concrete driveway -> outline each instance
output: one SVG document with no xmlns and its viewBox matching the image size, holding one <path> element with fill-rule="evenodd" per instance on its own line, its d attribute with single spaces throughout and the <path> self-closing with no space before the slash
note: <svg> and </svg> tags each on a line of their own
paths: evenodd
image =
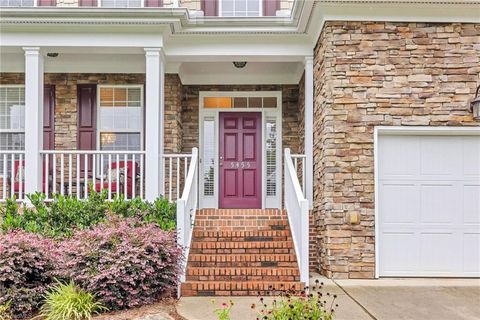
<svg viewBox="0 0 480 320">
<path fill-rule="evenodd" d="M 316 278 L 325 283 L 323 291 L 338 295 L 337 301 L 339 305 L 335 320 L 438 320 L 442 319 L 463 320 L 471 320 L 480 319 L 480 279 L 390 279 L 368 280 L 334 280 L 326 279 L 318 275 L 313 275 L 311 280 L 312 286 Z M 180 299 L 177 308 L 179 314 L 189 320 L 217 320 L 212 311 L 214 307 L 211 303 L 212 297 L 188 297 Z M 235 304 L 232 310 L 232 320 L 255 320 L 258 313 L 250 308 L 253 303 L 258 304 L 258 299 L 254 297 L 215 297 L 216 305 L 233 300 Z"/>
</svg>

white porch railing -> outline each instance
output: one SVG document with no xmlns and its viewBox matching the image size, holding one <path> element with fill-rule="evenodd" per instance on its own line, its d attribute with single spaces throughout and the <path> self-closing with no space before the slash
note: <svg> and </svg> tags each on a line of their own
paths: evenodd
<svg viewBox="0 0 480 320">
<path fill-rule="evenodd" d="M 163 168 L 162 172 L 163 176 L 162 194 L 170 201 L 175 201 L 180 198 L 182 190 L 184 190 L 185 184 L 187 177 L 189 166 L 193 153 L 193 149 L 191 154 L 163 154 Z"/>
<path fill-rule="evenodd" d="M 25 186 L 23 182 L 24 173 L 25 151 L 2 150 L 0 153 L 0 201 L 4 201 L 9 198 L 15 196 L 17 200 L 23 200 L 25 196 Z"/>
<path fill-rule="evenodd" d="M 306 178 L 305 180 L 306 174 L 306 165 L 305 167 L 306 161 L 306 155 L 300 154 L 291 154 L 291 158 L 292 158 L 295 171 L 296 173 L 297 171 L 297 176 L 303 193 L 305 196 Z"/>
<path fill-rule="evenodd" d="M 198 206 L 198 149 L 193 147 L 192 151 L 190 164 L 188 169 L 188 173 L 185 182 L 185 186 L 181 198 L 177 200 L 177 241 L 178 245 L 185 249 L 185 259 L 182 268 L 183 272 L 180 281 L 185 282 L 185 272 L 190 245 L 192 237 L 192 234 L 196 211 Z"/>
<path fill-rule="evenodd" d="M 109 200 L 122 194 L 127 199 L 138 197 L 144 198 L 144 183 L 145 151 L 97 151 L 75 150 L 44 150 L 39 153 L 41 153 L 43 162 L 44 182 L 43 192 L 47 195 L 47 199 L 51 199 L 52 194 L 57 194 L 73 196 L 79 199 L 87 198 L 91 185 L 96 192 L 107 190 L 107 196 Z"/>
<path fill-rule="evenodd" d="M 285 205 L 293 238 L 298 263 L 300 271 L 300 280 L 308 285 L 309 275 L 309 206 L 308 201 L 303 193 L 297 176 L 298 172 L 294 165 L 294 162 L 290 153 L 290 149 L 286 148 L 284 152 L 284 171 L 285 175 L 284 182 Z"/>
</svg>

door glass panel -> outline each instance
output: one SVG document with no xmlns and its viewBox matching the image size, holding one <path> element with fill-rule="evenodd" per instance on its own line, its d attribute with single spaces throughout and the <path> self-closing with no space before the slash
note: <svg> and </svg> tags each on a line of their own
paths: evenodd
<svg viewBox="0 0 480 320">
<path fill-rule="evenodd" d="M 214 196 L 214 179 L 215 157 L 215 122 L 213 118 L 206 118 L 203 122 L 203 159 L 203 172 L 204 196 Z"/>
<path fill-rule="evenodd" d="M 234 100 L 234 108 L 246 108 L 248 107 L 247 98 L 245 97 L 235 97 Z"/>
<path fill-rule="evenodd" d="M 248 103 L 249 101 L 249 108 L 262 108 L 262 98 L 260 97 L 250 97 Z"/>
</svg>

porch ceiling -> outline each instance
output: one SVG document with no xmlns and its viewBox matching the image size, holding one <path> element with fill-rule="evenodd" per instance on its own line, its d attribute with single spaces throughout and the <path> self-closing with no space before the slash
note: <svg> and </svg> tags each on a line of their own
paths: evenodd
<svg viewBox="0 0 480 320">
<path fill-rule="evenodd" d="M 185 62 L 180 59 L 166 56 L 166 73 L 174 73 L 179 74 L 183 84 L 188 85 L 239 84 L 297 84 L 303 73 L 303 61 L 299 59 L 290 57 L 283 57 L 283 60 L 277 57 L 259 56 L 225 56 L 217 57 L 216 62 L 212 62 L 212 58 L 199 56 L 195 62 Z M 143 49 L 137 48 L 117 48 L 115 54 L 110 53 L 111 48 L 98 48 L 48 47 L 43 49 L 44 54 L 51 52 L 58 53 L 57 57 L 45 57 L 44 64 L 44 73 L 145 73 L 145 55 Z M 6 72 L 23 73 L 25 69 L 25 59 L 23 49 L 19 47 L 2 48 L 0 55 L 0 72 Z M 232 61 L 247 61 L 247 65 L 241 69 L 234 67 Z"/>
</svg>

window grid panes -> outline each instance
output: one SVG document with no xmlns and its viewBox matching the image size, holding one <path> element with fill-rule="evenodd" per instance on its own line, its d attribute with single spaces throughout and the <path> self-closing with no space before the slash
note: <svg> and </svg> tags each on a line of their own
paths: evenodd
<svg viewBox="0 0 480 320">
<path fill-rule="evenodd" d="M 204 196 L 214 196 L 214 179 L 215 157 L 215 121 L 211 118 L 206 118 L 203 122 L 203 186 L 204 184 L 203 192 Z"/>
<path fill-rule="evenodd" d="M 0 150 L 23 150 L 24 148 L 25 112 L 25 99 L 24 101 L 25 92 L 24 87 L 0 87 Z"/>
<path fill-rule="evenodd" d="M 142 91 L 141 87 L 106 87 L 102 86 L 99 91 L 100 93 L 99 104 L 100 122 L 99 127 L 100 137 L 100 150 L 111 150 L 130 151 L 141 150 L 141 145 L 143 126 L 143 106 Z"/>
<path fill-rule="evenodd" d="M 260 8 L 260 4 L 261 4 L 260 0 L 221 0 L 221 16 L 244 17 L 250 17 L 261 16 Z"/>
<path fill-rule="evenodd" d="M 128 8 L 141 7 L 142 5 L 142 1 L 140 0 L 101 0 L 101 6 L 104 7 L 123 8 Z"/>
<path fill-rule="evenodd" d="M 34 6 L 34 0 L 0 0 L 0 7 L 30 7 Z"/>
<path fill-rule="evenodd" d="M 204 101 L 204 108 L 211 109 L 216 109 L 223 108 L 221 109 L 238 108 L 277 108 L 277 97 L 205 97 L 203 103 Z"/>
<path fill-rule="evenodd" d="M 276 150 L 277 138 L 277 127 L 275 119 L 266 119 L 266 142 L 265 146 L 266 150 L 266 196 L 276 196 L 276 189 L 277 185 L 276 176 L 277 173 L 276 168 L 277 154 Z"/>
</svg>

